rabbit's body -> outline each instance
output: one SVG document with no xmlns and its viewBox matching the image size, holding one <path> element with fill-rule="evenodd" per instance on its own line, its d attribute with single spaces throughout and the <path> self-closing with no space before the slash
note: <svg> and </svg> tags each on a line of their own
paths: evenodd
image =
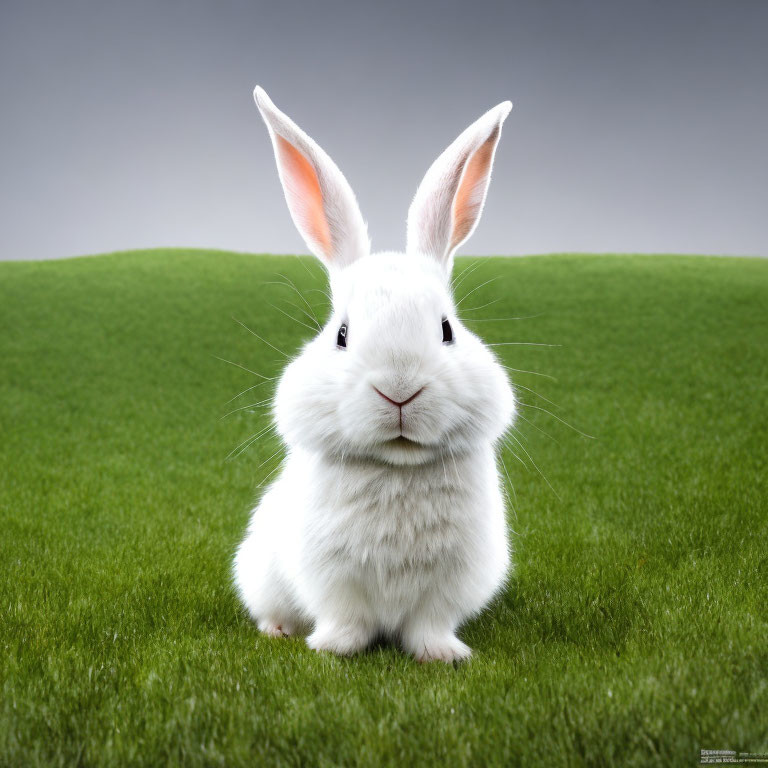
<svg viewBox="0 0 768 768">
<path fill-rule="evenodd" d="M 290 455 L 280 477 L 255 510 L 247 536 L 236 557 L 236 579 L 249 612 L 267 632 L 288 634 L 312 622 L 317 627 L 309 642 L 312 647 L 346 653 L 358 650 L 379 633 L 402 641 L 405 648 L 420 658 L 456 658 L 467 654 L 453 636 L 455 626 L 480 610 L 503 583 L 509 562 L 504 510 L 491 445 L 473 454 L 429 465 L 393 467 L 354 459 L 332 460 L 299 451 Z"/>
<path fill-rule="evenodd" d="M 453 251 L 472 231 L 482 208 L 496 144 L 509 103 L 491 110 L 460 136 L 430 169 L 410 208 L 407 253 L 370 254 L 365 227 L 347 181 L 325 153 L 257 89 L 256 98 L 270 131 L 288 206 L 309 247 L 329 266 L 333 311 L 328 323 L 284 370 L 275 396 L 274 416 L 289 453 L 280 474 L 254 511 L 246 538 L 236 554 L 234 576 L 241 599 L 262 631 L 277 636 L 311 626 L 310 647 L 348 654 L 365 648 L 377 634 L 395 638 L 416 658 L 451 661 L 469 656 L 471 650 L 454 635 L 459 623 L 482 609 L 503 584 L 509 567 L 509 549 L 501 487 L 495 460 L 495 444 L 513 420 L 516 402 L 507 378 L 491 351 L 458 320 L 449 285 Z"/>
</svg>

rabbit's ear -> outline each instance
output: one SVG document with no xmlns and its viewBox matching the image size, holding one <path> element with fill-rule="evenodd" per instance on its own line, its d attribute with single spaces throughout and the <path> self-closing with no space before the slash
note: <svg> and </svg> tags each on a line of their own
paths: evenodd
<svg viewBox="0 0 768 768">
<path fill-rule="evenodd" d="M 268 129 L 272 141 L 279 174 L 290 213 L 297 228 L 311 251 L 330 268 L 341 268 L 370 252 L 370 245 L 366 226 L 351 188 L 342 173 L 328 155 L 286 115 L 276 108 L 264 90 L 257 86 L 254 92 L 254 98 Z"/>
<path fill-rule="evenodd" d="M 442 153 L 429 169 L 417 191 L 409 210 L 407 229 L 407 253 L 420 253 L 434 257 L 443 264 L 449 274 L 452 268 L 454 251 L 473 233 L 481 214 L 490 180 L 493 159 L 503 123 L 512 107 L 511 102 L 506 101 L 491 109 L 468 128 Z"/>
</svg>

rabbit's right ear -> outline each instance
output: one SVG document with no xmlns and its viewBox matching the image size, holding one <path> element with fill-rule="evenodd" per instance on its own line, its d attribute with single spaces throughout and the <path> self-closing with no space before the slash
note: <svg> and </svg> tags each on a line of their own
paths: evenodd
<svg viewBox="0 0 768 768">
<path fill-rule="evenodd" d="M 254 98 L 268 129 L 272 142 L 279 174 L 290 213 L 295 224 L 310 250 L 330 268 L 342 268 L 370 252 L 370 245 L 365 224 L 353 193 L 345 177 L 327 154 L 287 116 L 275 107 L 264 90 L 257 86 L 254 92 Z"/>
<path fill-rule="evenodd" d="M 452 269 L 454 252 L 474 231 L 481 214 L 489 184 L 495 151 L 501 134 L 502 125 L 512 107 L 511 102 L 506 101 L 491 109 L 465 130 L 438 158 L 429 169 L 417 191 L 409 210 L 407 229 L 407 253 L 418 253 L 433 257 L 441 263 L 449 275 Z"/>
</svg>

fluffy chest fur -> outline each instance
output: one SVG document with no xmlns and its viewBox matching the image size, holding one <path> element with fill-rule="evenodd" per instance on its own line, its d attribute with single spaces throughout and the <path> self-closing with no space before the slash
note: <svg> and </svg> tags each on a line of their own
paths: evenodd
<svg viewBox="0 0 768 768">
<path fill-rule="evenodd" d="M 351 601 L 358 602 L 383 629 L 395 629 L 434 586 L 450 584 L 482 560 L 483 542 L 488 540 L 490 515 L 495 505 L 487 496 L 494 483 L 488 483 L 488 474 L 496 475 L 490 450 L 430 467 L 394 467 L 367 463 L 333 463 L 306 455 L 292 456 L 290 460 L 301 471 L 287 474 L 284 480 L 298 485 L 300 476 L 313 493 L 304 499 L 297 564 L 300 590 L 309 604 L 315 591 L 333 585 Z"/>
<path fill-rule="evenodd" d="M 327 467 L 318 468 L 325 479 L 314 501 L 318 508 L 327 510 L 328 514 L 320 514 L 311 521 L 308 532 L 313 545 L 326 554 L 344 560 L 351 566 L 372 568 L 376 570 L 406 570 L 410 567 L 429 566 L 453 553 L 467 536 L 471 516 L 472 502 L 479 490 L 460 476 L 460 469 L 466 469 L 463 461 L 455 464 L 450 460 L 444 465 L 425 467 L 390 467 L 378 465 L 342 466 L 330 473 Z"/>
</svg>

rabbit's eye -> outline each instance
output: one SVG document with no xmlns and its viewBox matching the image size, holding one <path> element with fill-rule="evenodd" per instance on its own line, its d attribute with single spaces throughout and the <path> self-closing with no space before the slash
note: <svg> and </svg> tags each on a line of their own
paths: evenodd
<svg viewBox="0 0 768 768">
<path fill-rule="evenodd" d="M 339 329 L 337 337 L 337 347 L 344 349 L 347 345 L 346 341 L 347 331 L 347 324 L 342 324 Z"/>
<path fill-rule="evenodd" d="M 448 344 L 452 343 L 454 341 L 453 332 L 450 324 L 448 319 L 444 318 L 442 321 L 443 343 Z"/>
</svg>

